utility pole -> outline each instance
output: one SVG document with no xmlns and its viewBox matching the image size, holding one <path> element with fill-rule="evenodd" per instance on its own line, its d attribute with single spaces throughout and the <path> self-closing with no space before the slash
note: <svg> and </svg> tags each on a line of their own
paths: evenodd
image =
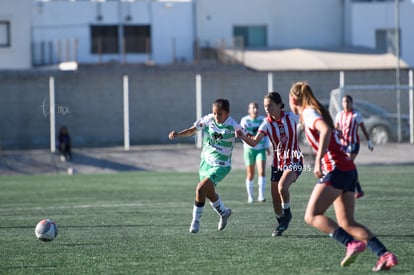
<svg viewBox="0 0 414 275">
<path fill-rule="evenodd" d="M 397 113 L 397 117 L 398 119 L 397 124 L 398 138 L 398 142 L 402 142 L 401 127 L 401 113 L 400 92 L 400 36 L 399 32 L 400 28 L 399 7 L 399 0 L 395 0 L 395 10 L 394 8 L 395 14 L 395 34 L 396 56 L 397 60 L 396 71 L 396 87 Z"/>
</svg>

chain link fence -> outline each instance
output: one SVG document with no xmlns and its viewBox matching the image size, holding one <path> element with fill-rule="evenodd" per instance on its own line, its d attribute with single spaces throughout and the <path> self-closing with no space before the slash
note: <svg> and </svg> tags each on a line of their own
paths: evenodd
<svg viewBox="0 0 414 275">
<path fill-rule="evenodd" d="M 369 133 L 372 140 L 377 144 L 383 144 L 389 142 L 405 142 L 409 141 L 413 144 L 413 86 L 412 85 L 344 85 L 331 91 L 329 103 L 329 111 L 334 119 L 336 115 L 342 108 L 342 97 L 349 94 L 353 99 L 353 106 L 355 110 L 359 111 L 364 119 L 364 123 Z M 410 83 L 412 83 L 412 70 L 410 73 Z"/>
</svg>

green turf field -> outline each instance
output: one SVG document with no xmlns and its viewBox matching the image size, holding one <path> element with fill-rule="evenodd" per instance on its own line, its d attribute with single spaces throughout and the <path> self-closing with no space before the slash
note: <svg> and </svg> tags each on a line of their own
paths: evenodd
<svg viewBox="0 0 414 275">
<path fill-rule="evenodd" d="M 343 269 L 339 264 L 345 253 L 345 248 L 327 236 L 306 225 L 303 220 L 305 205 L 315 181 L 311 173 L 305 172 L 291 188 L 291 201 L 293 217 L 289 230 L 281 237 L 271 238 L 275 223 L 269 192 L 265 203 L 248 204 L 244 184 L 244 171 L 234 171 L 219 185 L 218 190 L 226 206 L 232 208 L 233 214 L 226 229 L 221 232 L 217 231 L 218 215 L 206 204 L 198 235 L 188 233 L 196 183 L 198 178 L 196 171 L 193 173 L 141 172 L 93 175 L 55 176 L 21 176 L 0 178 L 0 274 L 326 274 L 370 274 L 377 257 L 369 251 L 362 254 L 353 265 Z M 366 195 L 357 201 L 357 220 L 371 228 L 391 251 L 397 254 L 401 263 L 388 273 L 414 274 L 414 213 L 413 190 L 414 166 L 389 166 L 369 167 L 359 167 L 360 179 Z M 34 228 L 37 222 L 44 218 L 51 218 L 59 225 L 59 235 L 53 242 L 45 243 L 35 239 Z"/>
</svg>

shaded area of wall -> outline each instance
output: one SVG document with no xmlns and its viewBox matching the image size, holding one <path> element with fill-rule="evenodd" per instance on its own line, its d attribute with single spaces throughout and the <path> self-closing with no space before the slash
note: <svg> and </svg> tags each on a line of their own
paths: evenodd
<svg viewBox="0 0 414 275">
<path fill-rule="evenodd" d="M 202 76 L 203 98 L 203 115 L 211 112 L 211 102 L 220 97 L 229 99 L 231 104 L 231 116 L 238 120 L 247 113 L 248 102 L 256 101 L 262 104 L 263 97 L 267 92 L 267 81 L 268 73 L 252 71 L 237 65 L 218 66 L 214 65 L 202 66 L 190 65 L 151 67 L 139 65 L 82 65 L 77 72 L 61 72 L 52 70 L 4 71 L 0 74 L 0 144 L 3 149 L 49 148 L 49 76 L 55 76 L 56 112 L 56 128 L 65 125 L 69 129 L 74 147 L 122 146 L 123 142 L 123 76 L 128 74 L 129 80 L 130 139 L 132 145 L 161 144 L 172 143 L 168 139 L 168 133 L 172 130 L 180 130 L 190 126 L 196 119 L 195 77 L 197 73 Z M 331 90 L 339 86 L 339 71 L 299 71 L 297 72 L 273 72 L 273 90 L 280 92 L 288 109 L 288 92 L 292 83 L 301 80 L 309 82 L 318 98 L 327 99 Z M 395 84 L 395 72 L 391 70 L 378 71 L 346 71 L 346 84 Z M 193 138 L 184 138 L 173 142 L 188 143 L 194 142 Z M 407 83 L 407 74 L 404 70 L 401 74 L 401 83 Z"/>
</svg>

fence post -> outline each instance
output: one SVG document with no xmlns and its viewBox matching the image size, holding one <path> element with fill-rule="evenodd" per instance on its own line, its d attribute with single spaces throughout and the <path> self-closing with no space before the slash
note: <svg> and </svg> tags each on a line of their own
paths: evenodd
<svg viewBox="0 0 414 275">
<path fill-rule="evenodd" d="M 268 75 L 268 83 L 267 81 L 268 87 L 268 92 L 272 92 L 273 90 L 273 74 L 269 72 Z"/>
<path fill-rule="evenodd" d="M 55 122 L 55 86 L 54 77 L 50 75 L 49 82 L 49 95 L 50 107 L 49 111 L 50 115 L 50 150 L 53 154 L 56 150 L 56 141 Z"/>
<path fill-rule="evenodd" d="M 413 87 L 414 83 L 413 78 L 413 70 L 410 70 L 409 73 L 409 103 L 410 121 L 410 143 L 413 144 L 414 144 L 414 102 Z"/>
<path fill-rule="evenodd" d="M 124 123 L 124 149 L 129 152 L 130 146 L 130 140 L 129 119 L 129 89 L 128 76 L 124 74 L 123 79 L 123 103 Z"/>
<path fill-rule="evenodd" d="M 172 63 L 175 64 L 177 63 L 176 45 L 176 39 L 174 36 L 172 39 L 171 37 L 172 52 L 171 51 L 172 55 Z"/>
<path fill-rule="evenodd" d="M 197 74 L 196 77 L 196 114 L 197 120 L 201 118 L 202 116 L 202 78 L 200 74 Z M 202 146 L 202 131 L 198 131 L 197 133 L 196 140 L 196 146 L 197 148 L 201 148 Z"/>
<path fill-rule="evenodd" d="M 344 95 L 345 78 L 345 76 L 344 71 L 340 71 L 339 78 L 339 82 L 340 94 L 339 98 L 342 99 Z"/>
</svg>

